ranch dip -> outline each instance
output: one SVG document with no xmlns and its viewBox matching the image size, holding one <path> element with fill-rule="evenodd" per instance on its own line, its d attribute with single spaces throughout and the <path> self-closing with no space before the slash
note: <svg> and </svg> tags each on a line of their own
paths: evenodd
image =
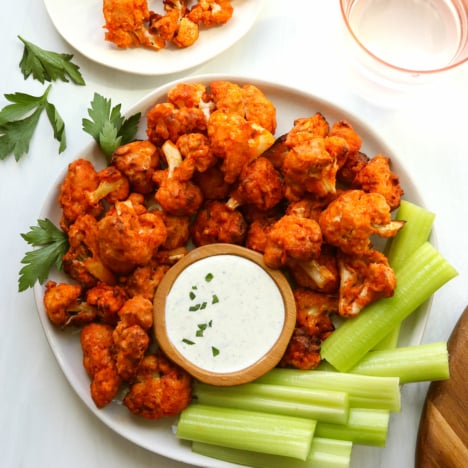
<svg viewBox="0 0 468 468">
<path fill-rule="evenodd" d="M 220 254 L 199 260 L 186 267 L 175 280 L 166 298 L 165 317 L 168 338 L 180 353 L 198 367 L 205 370 L 220 373 L 228 373 L 241 370 L 255 363 L 268 352 L 280 336 L 285 321 L 285 308 L 283 298 L 277 285 L 267 272 L 254 262 L 240 256 L 228 254 Z"/>
</svg>

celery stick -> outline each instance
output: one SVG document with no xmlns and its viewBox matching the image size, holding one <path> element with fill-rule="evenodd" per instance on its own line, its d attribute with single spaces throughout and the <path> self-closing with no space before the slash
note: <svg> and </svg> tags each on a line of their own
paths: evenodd
<svg viewBox="0 0 468 468">
<path fill-rule="evenodd" d="M 371 351 L 352 368 L 349 372 L 363 375 L 382 376 L 392 376 L 399 377 L 401 383 L 438 380 L 443 380 L 449 378 L 450 374 L 447 346 L 444 341 L 435 343 L 404 347 L 388 350 Z"/>
<path fill-rule="evenodd" d="M 350 466 L 352 447 L 352 443 L 348 441 L 326 439 L 313 437 L 310 453 L 305 461 L 288 457 L 284 457 L 266 454 L 262 454 L 249 451 L 216 446 L 197 442 L 192 442 L 192 451 L 202 455 L 233 463 L 249 466 L 255 468 L 347 468 Z"/>
<path fill-rule="evenodd" d="M 180 415 L 175 436 L 179 438 L 216 445 L 284 456 L 305 460 L 309 453 L 316 422 L 310 419 L 229 408 L 204 405 L 195 403 L 186 408 Z"/>
<path fill-rule="evenodd" d="M 405 225 L 389 243 L 385 253 L 392 268 L 397 269 L 405 263 L 406 258 L 410 255 L 429 239 L 435 217 L 435 214 L 419 206 L 402 199 L 396 215 L 396 219 L 406 221 Z"/>
<path fill-rule="evenodd" d="M 350 441 L 356 444 L 378 446 L 382 447 L 385 446 L 388 429 L 389 419 L 390 414 L 389 411 L 381 410 L 354 408 L 350 408 L 349 419 L 346 424 L 334 424 L 322 422 L 318 422 L 315 433 L 317 437 Z"/>
<path fill-rule="evenodd" d="M 401 323 L 394 328 L 380 341 L 373 347 L 373 350 L 393 349 L 397 347 L 401 328 Z"/>
<path fill-rule="evenodd" d="M 235 408 L 304 417 L 336 423 L 343 423 L 347 421 L 349 405 L 347 392 L 339 391 L 321 390 L 287 386 L 252 383 L 240 385 L 233 387 L 217 387 L 197 382 L 194 387 L 193 394 L 198 403 L 209 405 Z"/>
<path fill-rule="evenodd" d="M 407 258 L 403 266 L 395 271 L 398 285 L 392 297 L 379 300 L 371 304 L 356 317 L 345 321 L 322 343 L 321 356 L 340 371 L 346 371 L 353 367 L 369 351 L 406 317 L 429 298 L 435 291 L 448 281 L 457 275 L 456 271 L 430 243 L 426 242 Z"/>
<path fill-rule="evenodd" d="M 347 392 L 350 407 L 384 409 L 395 412 L 399 412 L 401 405 L 401 399 L 399 381 L 398 377 L 379 377 L 337 372 L 335 369 L 331 371 L 321 370 L 312 370 L 308 371 L 293 369 L 285 369 L 275 368 L 260 378 L 255 381 L 257 382 L 275 385 L 305 387 L 305 388 Z M 326 362 L 325 367 L 330 365 Z"/>
<path fill-rule="evenodd" d="M 396 215 L 396 219 L 406 221 L 404 228 L 400 230 L 396 236 L 390 239 L 386 246 L 385 253 L 393 269 L 397 269 L 404 263 L 405 259 L 424 243 L 429 240 L 430 235 L 435 217 L 435 214 L 419 206 L 405 200 L 402 200 Z M 392 349 L 397 347 L 400 331 L 400 323 L 388 333 L 373 349 L 375 350 L 386 349 Z"/>
</svg>

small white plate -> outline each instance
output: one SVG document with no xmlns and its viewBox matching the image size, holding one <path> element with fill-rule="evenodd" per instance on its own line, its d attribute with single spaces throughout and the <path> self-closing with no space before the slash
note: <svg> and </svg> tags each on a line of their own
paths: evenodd
<svg viewBox="0 0 468 468">
<path fill-rule="evenodd" d="M 43 0 L 51 20 L 61 36 L 74 48 L 89 59 L 108 67 L 135 74 L 152 76 L 169 74 L 179 72 L 201 64 L 216 56 L 237 42 L 248 32 L 255 22 L 263 5 L 263 0 L 233 0 L 234 13 L 229 22 L 221 26 L 209 28 L 200 32 L 200 36 L 196 43 L 187 48 L 181 49 L 171 46 L 159 51 L 143 48 L 119 49 L 113 44 L 105 40 L 104 17 L 102 11 L 103 0 L 81 0 L 72 2 L 65 0 Z M 154 6 L 153 11 L 160 11 L 159 7 Z M 155 2 L 149 1 L 150 9 Z"/>
<path fill-rule="evenodd" d="M 91 398 L 89 388 L 90 382 L 82 364 L 82 353 L 79 340 L 79 332 L 68 330 L 63 331 L 51 324 L 46 315 L 43 303 L 44 287 L 37 284 L 34 289 L 35 298 L 40 318 L 53 353 L 72 387 L 94 415 L 120 435 L 140 446 L 160 455 L 193 465 L 208 468 L 226 468 L 234 465 L 191 453 L 190 444 L 177 440 L 172 431 L 173 419 L 149 421 L 131 415 L 127 408 L 115 402 L 100 410 L 96 408 Z M 242 85 L 248 83 L 258 86 L 274 104 L 277 110 L 278 129 L 275 135 L 279 136 L 291 129 L 296 118 L 310 116 L 319 110 L 331 124 L 340 119 L 347 119 L 363 139 L 363 151 L 369 156 L 373 156 L 380 152 L 391 157 L 393 170 L 400 176 L 401 183 L 405 190 L 405 198 L 424 207 L 422 199 L 397 156 L 372 129 L 355 116 L 343 109 L 308 93 L 277 84 L 242 77 L 221 75 L 206 75 L 192 77 L 169 83 L 155 90 L 127 111 L 127 116 L 141 111 L 142 117 L 138 137 L 145 138 L 146 120 L 144 116 L 155 103 L 167 101 L 167 92 L 178 82 L 201 82 L 207 84 L 217 79 L 228 80 Z M 399 343 L 403 346 L 420 344 L 430 306 L 430 301 L 408 318 L 402 327 Z M 40 215 L 40 219 L 49 218 L 58 226 L 61 213 L 57 201 L 59 187 L 65 174 L 61 175 L 51 189 Z M 353 465 L 362 468 L 372 468 L 372 447 L 361 447 L 353 455 Z M 96 145 L 92 144 L 79 153 L 79 157 L 87 158 L 98 167 L 104 166 L 104 157 L 98 150 Z M 51 280 L 67 282 L 67 278 L 64 274 L 55 272 L 50 276 Z"/>
</svg>

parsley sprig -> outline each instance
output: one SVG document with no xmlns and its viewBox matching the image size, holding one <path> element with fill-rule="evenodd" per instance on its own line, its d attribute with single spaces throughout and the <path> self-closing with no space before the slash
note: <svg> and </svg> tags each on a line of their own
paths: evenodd
<svg viewBox="0 0 468 468">
<path fill-rule="evenodd" d="M 45 110 L 54 133 L 54 137 L 59 143 L 59 153 L 62 153 L 66 147 L 65 124 L 54 105 L 48 101 L 48 96 L 51 86 L 50 84 L 41 96 L 35 96 L 19 92 L 12 94 L 5 94 L 4 96 L 11 104 L 5 106 L 0 112 L 0 160 L 4 160 L 8 155 L 13 154 L 17 162 L 23 155 L 28 153 L 31 140 L 40 118 L 41 114 Z"/>
<path fill-rule="evenodd" d="M 121 103 L 113 107 L 111 100 L 104 97 L 97 93 L 95 93 L 88 112 L 90 119 L 82 118 L 82 124 L 83 130 L 92 136 L 98 144 L 105 155 L 108 162 L 110 162 L 111 156 L 118 147 L 132 141 L 136 134 L 141 116 L 141 113 L 137 113 L 127 118 L 121 115 Z"/>
<path fill-rule="evenodd" d="M 19 65 L 25 79 L 32 75 L 32 77 L 42 83 L 46 81 L 50 82 L 58 80 L 66 82 L 70 80 L 77 85 L 85 85 L 85 81 L 79 70 L 79 66 L 72 62 L 73 54 L 59 53 L 43 49 L 19 36 L 18 37 L 24 45 L 24 51 Z"/>
<path fill-rule="evenodd" d="M 20 234 L 26 242 L 31 245 L 38 248 L 26 253 L 24 257 L 21 261 L 25 266 L 20 269 L 18 284 L 20 292 L 34 286 L 37 280 L 42 285 L 48 277 L 51 269 L 54 265 L 58 270 L 62 269 L 62 258 L 68 249 L 68 240 L 67 235 L 53 224 L 48 218 L 38 220 L 38 226 L 30 226 L 30 232 Z"/>
</svg>

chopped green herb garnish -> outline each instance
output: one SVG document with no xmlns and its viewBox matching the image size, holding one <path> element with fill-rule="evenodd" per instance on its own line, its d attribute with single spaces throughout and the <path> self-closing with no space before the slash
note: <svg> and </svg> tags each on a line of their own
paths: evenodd
<svg viewBox="0 0 468 468">
<path fill-rule="evenodd" d="M 207 304 L 207 302 L 203 302 L 202 304 L 201 302 L 200 309 L 202 310 L 206 308 Z"/>
<path fill-rule="evenodd" d="M 183 342 L 189 345 L 193 345 L 196 343 L 188 339 L 184 338 L 183 337 L 182 342 Z"/>
<path fill-rule="evenodd" d="M 214 277 L 212 273 L 208 273 L 205 277 L 205 281 L 208 282 L 212 281 L 212 280 Z"/>
<path fill-rule="evenodd" d="M 211 329 L 212 325 L 212 321 L 211 319 L 208 323 L 208 327 L 210 327 Z"/>
<path fill-rule="evenodd" d="M 219 302 L 219 299 L 217 295 L 215 294 L 213 294 L 212 298 L 212 302 L 210 303 L 215 304 Z"/>
<path fill-rule="evenodd" d="M 188 307 L 190 312 L 198 311 L 200 309 L 201 305 L 202 304 L 197 304 L 193 306 Z"/>
<path fill-rule="evenodd" d="M 189 296 L 191 300 L 194 300 L 196 297 L 195 293 L 194 293 L 191 291 L 190 290 Z"/>
<path fill-rule="evenodd" d="M 219 349 L 213 346 L 210 348 L 212 349 L 212 353 L 213 357 L 216 357 L 220 353 Z"/>
</svg>

